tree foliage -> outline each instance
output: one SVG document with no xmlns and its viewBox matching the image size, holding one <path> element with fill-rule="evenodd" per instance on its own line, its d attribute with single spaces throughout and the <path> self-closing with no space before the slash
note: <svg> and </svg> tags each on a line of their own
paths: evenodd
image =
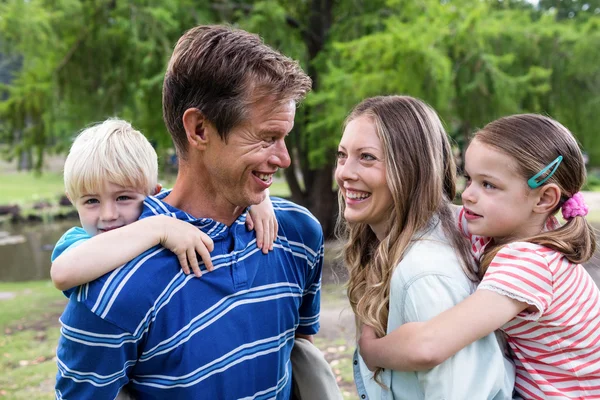
<svg viewBox="0 0 600 400">
<path fill-rule="evenodd" d="M 112 0 L 2 0 L 0 10 L 0 143 L 10 143 L 8 156 L 33 160 L 33 167 L 41 169 L 44 153 L 67 149 L 74 134 L 89 123 L 116 115 L 130 120 L 152 140 L 160 154 L 172 146 L 161 118 L 161 85 L 167 60 L 178 37 L 187 29 L 198 24 L 225 22 L 260 34 L 266 42 L 299 61 L 314 80 L 314 90 L 299 109 L 293 134 L 287 139 L 294 165 L 285 172 L 294 200 L 309 207 L 321 221 L 327 233 L 331 233 L 336 204 L 332 171 L 343 122 L 351 107 L 367 96 L 400 93 L 423 98 L 440 112 L 450 133 L 461 146 L 475 129 L 504 114 L 535 111 L 553 116 L 570 128 L 582 143 L 593 165 L 600 165 L 600 136 L 595 132 L 600 121 L 600 1 L 542 0 L 536 5 L 526 0 L 425 0 L 418 2 L 407 0 L 142 0 L 127 2 Z"/>
</svg>

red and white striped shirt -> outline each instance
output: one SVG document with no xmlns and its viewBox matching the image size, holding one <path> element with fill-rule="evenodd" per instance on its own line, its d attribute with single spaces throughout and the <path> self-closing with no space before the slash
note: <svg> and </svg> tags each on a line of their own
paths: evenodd
<svg viewBox="0 0 600 400">
<path fill-rule="evenodd" d="M 527 399 L 600 399 L 600 293 L 595 283 L 582 265 L 569 262 L 561 253 L 542 246 L 526 242 L 513 242 L 500 250 L 488 268 L 477 290 L 489 290 L 534 306 L 538 309 L 534 312 L 525 310 L 502 327 L 508 338 L 509 344 L 514 354 L 517 373 L 515 387 L 521 396 Z M 469 235 L 472 245 L 473 255 L 478 259 L 491 239 Z M 462 210 L 459 216 L 459 225 L 465 234 L 466 223 Z M 556 228 L 558 222 L 552 217 L 546 228 Z"/>
</svg>

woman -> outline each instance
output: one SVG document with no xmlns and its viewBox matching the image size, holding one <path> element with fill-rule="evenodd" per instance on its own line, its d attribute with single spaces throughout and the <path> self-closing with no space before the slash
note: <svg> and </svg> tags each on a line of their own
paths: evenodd
<svg viewBox="0 0 600 400">
<path fill-rule="evenodd" d="M 339 146 L 336 179 L 340 189 L 340 214 L 338 230 L 347 243 L 344 248 L 344 258 L 349 270 L 348 296 L 355 315 L 359 334 L 383 336 L 406 322 L 427 320 L 458 303 L 474 291 L 476 277 L 475 268 L 466 243 L 458 232 L 451 208 L 451 200 L 455 195 L 455 166 L 447 136 L 437 115 L 429 106 L 414 98 L 403 96 L 387 96 L 367 99 L 358 105 L 347 119 L 345 130 Z M 382 370 L 370 371 L 359 355 L 354 363 L 356 383 L 361 398 L 380 399 L 510 399 L 514 382 L 514 368 L 504 355 L 494 335 L 490 334 L 467 347 L 437 367 L 429 369 L 423 364 L 423 371 L 405 372 Z"/>
</svg>

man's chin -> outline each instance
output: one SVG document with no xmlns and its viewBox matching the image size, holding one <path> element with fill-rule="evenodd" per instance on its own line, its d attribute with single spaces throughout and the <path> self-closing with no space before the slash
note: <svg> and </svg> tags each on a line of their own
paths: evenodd
<svg viewBox="0 0 600 400">
<path fill-rule="evenodd" d="M 251 203 L 251 205 L 257 205 L 261 203 L 266 199 L 267 195 L 267 191 L 265 190 L 252 196 Z"/>
</svg>

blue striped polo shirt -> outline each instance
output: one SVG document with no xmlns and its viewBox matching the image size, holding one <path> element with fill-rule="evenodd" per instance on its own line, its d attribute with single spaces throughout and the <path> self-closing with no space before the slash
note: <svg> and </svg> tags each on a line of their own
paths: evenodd
<svg viewBox="0 0 600 400">
<path fill-rule="evenodd" d="M 296 333 L 310 335 L 318 332 L 319 322 L 321 272 L 323 260 L 323 235 L 318 221 L 304 208 L 283 199 L 271 198 L 280 229 L 273 250 L 265 255 L 256 246 L 255 232 L 245 229 L 245 212 L 230 226 L 205 218 L 198 219 L 161 201 L 170 192 L 146 198 L 141 218 L 164 214 L 192 223 L 213 238 L 215 248 L 211 255 L 215 270 L 209 273 L 201 262 L 202 278 L 184 274 L 175 255 L 161 246 L 152 248 L 121 267 L 73 291 L 60 321 L 62 326 L 57 353 L 58 372 L 55 391 L 57 399 L 114 399 L 120 388 L 127 384 L 137 399 L 288 399 L 291 391 L 291 370 L 290 355 Z M 57 245 L 55 258 L 70 246 L 87 239 L 82 229 L 76 228 L 67 232 Z"/>
</svg>

